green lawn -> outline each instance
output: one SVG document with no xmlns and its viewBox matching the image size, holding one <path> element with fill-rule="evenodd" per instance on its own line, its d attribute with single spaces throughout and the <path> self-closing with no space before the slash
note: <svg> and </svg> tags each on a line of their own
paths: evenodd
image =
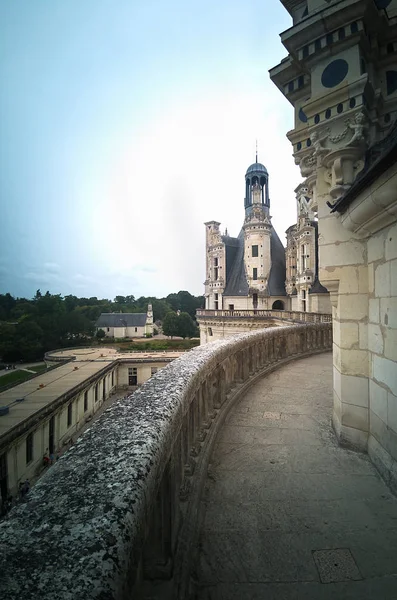
<svg viewBox="0 0 397 600">
<path fill-rule="evenodd" d="M 36 373 L 40 373 L 46 371 L 47 367 L 45 363 L 41 364 L 43 365 L 32 366 L 34 367 L 29 367 L 29 370 L 35 371 Z"/>
<path fill-rule="evenodd" d="M 22 370 L 13 370 L 1 376 L 0 377 L 0 388 L 7 385 L 15 383 L 21 383 L 29 379 L 33 374 Z M 38 373 L 45 371 L 46 367 L 45 363 L 41 364 L 43 365 L 38 365 L 34 367 L 29 367 L 29 370 L 34 371 Z"/>
</svg>

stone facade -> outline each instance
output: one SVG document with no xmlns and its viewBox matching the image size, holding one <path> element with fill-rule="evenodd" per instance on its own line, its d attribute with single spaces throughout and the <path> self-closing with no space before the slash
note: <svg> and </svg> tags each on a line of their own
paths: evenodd
<svg viewBox="0 0 397 600">
<path fill-rule="evenodd" d="M 87 364 L 72 362 L 44 375 L 40 375 L 26 383 L 15 386 L 0 395 L 0 406 L 8 406 L 8 412 L 0 415 L 0 463 L 2 467 L 0 474 L 0 506 L 8 497 L 17 495 L 19 483 L 27 479 L 34 480 L 43 471 L 43 455 L 55 455 L 76 440 L 82 427 L 93 418 L 104 402 L 117 391 L 124 390 L 128 393 L 144 382 L 176 357 L 164 354 L 157 357 L 145 358 L 137 356 L 120 355 L 110 359 L 103 358 L 96 361 L 88 355 L 91 371 L 87 373 Z M 71 380 L 65 391 L 56 393 L 51 397 L 50 387 L 55 386 L 58 390 L 62 390 L 62 379 Z M 75 369 L 78 374 L 86 372 L 78 383 L 74 377 Z M 52 356 L 49 352 L 46 359 L 56 361 L 59 351 Z M 93 369 L 94 362 L 98 368 Z"/>
<path fill-rule="evenodd" d="M 331 323 L 318 323 L 262 330 L 198 347 L 176 360 L 156 374 L 131 396 L 116 402 L 38 482 L 23 505 L 16 507 L 0 525 L 0 597 L 5 600 L 22 597 L 26 600 L 64 600 L 68 598 L 120 600 L 143 597 L 146 586 L 157 580 L 155 592 L 159 597 L 188 598 L 196 546 L 198 507 L 207 474 L 209 460 L 218 430 L 223 424 L 231 407 L 252 384 L 272 370 L 295 358 L 329 350 L 332 343 Z M 166 581 L 167 592 L 158 584 L 161 579 Z"/>
<path fill-rule="evenodd" d="M 284 248 L 271 223 L 269 189 L 269 176 L 265 166 L 256 160 L 247 170 L 245 177 L 246 193 L 244 203 L 245 217 L 243 226 L 238 238 L 230 237 L 226 231 L 222 235 L 219 221 L 210 221 L 206 223 L 206 269 L 205 292 L 206 310 L 224 310 L 279 309 L 289 308 L 285 290 L 285 255 Z"/>
<path fill-rule="evenodd" d="M 111 337 L 116 339 L 153 336 L 153 314 L 152 305 L 149 303 L 147 313 L 102 313 L 96 323 L 96 331 L 103 330 L 106 337 Z"/>
<path fill-rule="evenodd" d="M 396 116 L 397 105 L 397 1 L 345 0 L 340 2 L 283 0 L 293 19 L 293 26 L 280 35 L 289 56 L 270 72 L 271 78 L 295 108 L 295 128 L 287 134 L 293 146 L 295 161 L 299 165 L 311 207 L 318 215 L 320 266 L 320 280 L 330 292 L 333 309 L 334 352 L 334 426 L 341 442 L 368 451 L 387 481 L 397 486 L 397 357 L 395 349 L 397 337 L 397 291 L 395 284 L 397 261 L 397 150 Z"/>
<path fill-rule="evenodd" d="M 328 290 L 319 282 L 318 231 L 318 223 L 317 212 L 312 209 L 311 198 L 308 194 L 308 188 L 302 183 L 295 191 L 297 208 L 297 223 L 289 228 L 286 232 L 287 239 L 286 252 L 286 291 L 290 298 L 291 310 L 307 312 L 331 313 L 331 305 Z"/>
<path fill-rule="evenodd" d="M 212 310 L 197 310 L 196 317 L 200 327 L 200 343 L 203 344 L 220 339 L 231 337 L 239 333 L 248 333 L 254 330 L 275 327 L 287 326 L 296 323 L 310 323 L 331 322 L 332 318 L 330 314 L 324 314 L 282 310 L 278 311 L 274 310 L 236 310 L 230 311 Z"/>
</svg>

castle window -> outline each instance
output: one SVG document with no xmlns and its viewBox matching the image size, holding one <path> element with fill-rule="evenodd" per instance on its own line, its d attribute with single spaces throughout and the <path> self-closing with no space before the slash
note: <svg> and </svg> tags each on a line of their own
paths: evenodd
<svg viewBox="0 0 397 600">
<path fill-rule="evenodd" d="M 299 76 L 298 81 L 298 88 L 300 88 L 304 86 L 304 76 Z"/>
<path fill-rule="evenodd" d="M 218 268 L 215 268 L 214 271 L 214 279 L 217 280 L 218 280 Z"/>
<path fill-rule="evenodd" d="M 339 29 L 338 34 L 338 39 L 341 40 L 345 39 L 345 32 L 344 28 L 340 28 L 342 29 Z"/>
<path fill-rule="evenodd" d="M 257 280 L 258 276 L 257 278 L 257 268 L 253 268 L 253 280 Z"/>
<path fill-rule="evenodd" d="M 26 439 L 26 464 L 30 463 L 33 459 L 33 432 L 29 433 Z"/>
<path fill-rule="evenodd" d="M 317 39 L 315 42 L 315 50 L 317 51 L 321 49 L 321 39 Z"/>
<path fill-rule="evenodd" d="M 85 391 L 84 396 L 84 411 L 85 413 L 88 409 L 88 391 Z"/>
<path fill-rule="evenodd" d="M 357 22 L 352 22 L 350 26 L 350 30 L 352 34 L 357 33 L 358 31 L 358 26 Z"/>
<path fill-rule="evenodd" d="M 67 413 L 67 426 L 70 427 L 72 423 L 72 404 L 71 402 L 68 406 Z"/>
<path fill-rule="evenodd" d="M 214 266 L 217 267 L 218 267 L 218 258 L 214 258 Z"/>
<path fill-rule="evenodd" d="M 213 336 L 212 328 L 210 326 L 208 329 L 208 334 L 209 336 Z"/>
<path fill-rule="evenodd" d="M 252 248 L 252 257 L 258 257 L 258 245 L 253 245 Z"/>
<path fill-rule="evenodd" d="M 333 43 L 333 35 L 332 33 L 328 33 L 326 36 L 326 44 L 329 45 Z"/>
</svg>

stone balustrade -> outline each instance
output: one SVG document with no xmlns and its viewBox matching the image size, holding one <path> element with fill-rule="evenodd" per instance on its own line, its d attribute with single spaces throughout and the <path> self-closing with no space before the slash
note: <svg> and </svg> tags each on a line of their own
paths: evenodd
<svg viewBox="0 0 397 600">
<path fill-rule="evenodd" d="M 29 494 L 27 501 L 14 508 L 0 524 L 0 597 L 4 600 L 24 599 L 57 600 L 75 599 L 122 600 L 145 596 L 145 588 L 162 579 L 172 598 L 187 598 L 200 496 L 213 444 L 231 406 L 257 379 L 289 360 L 332 349 L 332 331 L 330 322 L 259 330 L 195 348 L 160 371 L 131 396 L 115 403 L 39 481 Z"/>
<path fill-rule="evenodd" d="M 196 310 L 197 319 L 210 317 L 221 318 L 267 318 L 279 319 L 287 321 L 310 323 L 327 323 L 332 322 L 332 315 L 328 314 L 303 312 L 298 311 L 257 309 L 258 310 Z"/>
</svg>

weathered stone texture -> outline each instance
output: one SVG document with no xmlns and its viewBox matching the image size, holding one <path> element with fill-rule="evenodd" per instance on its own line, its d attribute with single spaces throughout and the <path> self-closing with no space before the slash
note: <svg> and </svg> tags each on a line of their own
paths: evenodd
<svg viewBox="0 0 397 600">
<path fill-rule="evenodd" d="M 194 486 L 197 459 L 209 438 L 205 433 L 220 413 L 231 389 L 243 381 L 286 358 L 322 351 L 331 347 L 331 324 L 321 323 L 263 330 L 212 343 L 192 350 L 160 371 L 131 396 L 119 401 L 108 410 L 31 490 L 27 502 L 15 508 L 0 524 L 0 599 L 50 600 L 124 600 L 134 595 L 145 578 L 169 578 L 173 570 L 172 560 L 177 549 L 185 502 Z"/>
</svg>

